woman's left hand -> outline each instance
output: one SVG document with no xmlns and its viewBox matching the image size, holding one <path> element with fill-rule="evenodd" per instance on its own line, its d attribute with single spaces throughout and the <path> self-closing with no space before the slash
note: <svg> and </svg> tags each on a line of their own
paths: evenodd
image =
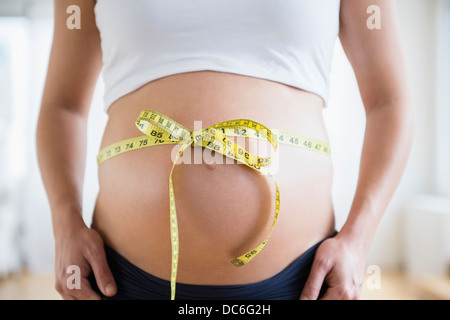
<svg viewBox="0 0 450 320">
<path fill-rule="evenodd" d="M 327 284 L 327 289 L 324 295 L 319 299 L 328 300 L 357 300 L 360 296 L 363 281 L 366 256 L 365 250 L 362 250 L 360 244 L 345 237 L 339 234 L 336 237 L 325 240 L 319 247 L 316 253 L 312 267 L 308 278 L 300 297 L 300 300 L 315 300 L 319 298 L 319 294 L 323 284 Z"/>
</svg>

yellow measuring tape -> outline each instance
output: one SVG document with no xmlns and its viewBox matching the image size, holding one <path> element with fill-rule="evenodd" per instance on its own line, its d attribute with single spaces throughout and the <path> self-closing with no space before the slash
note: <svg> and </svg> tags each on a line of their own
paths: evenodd
<svg viewBox="0 0 450 320">
<path fill-rule="evenodd" d="M 155 111 L 143 110 L 136 121 L 136 127 L 146 135 L 120 141 L 103 148 L 96 157 L 99 165 L 110 158 L 126 152 L 156 145 L 182 144 L 174 160 L 169 178 L 170 212 L 170 227 L 172 258 L 171 267 L 171 300 L 175 299 L 176 276 L 178 267 L 179 247 L 178 228 L 174 190 L 172 180 L 173 171 L 178 159 L 187 147 L 204 147 L 236 160 L 263 174 L 271 177 L 274 181 L 276 187 L 275 202 L 275 213 L 270 231 L 266 238 L 257 247 L 230 261 L 237 267 L 247 264 L 263 249 L 273 231 L 280 209 L 280 196 L 279 189 L 274 177 L 270 172 L 269 168 L 274 156 L 261 157 L 254 155 L 227 137 L 227 136 L 266 139 L 276 153 L 279 143 L 296 146 L 327 155 L 331 152 L 328 143 L 307 137 L 280 130 L 276 132 L 253 120 L 243 119 L 224 121 L 192 132 L 173 120 Z"/>
</svg>

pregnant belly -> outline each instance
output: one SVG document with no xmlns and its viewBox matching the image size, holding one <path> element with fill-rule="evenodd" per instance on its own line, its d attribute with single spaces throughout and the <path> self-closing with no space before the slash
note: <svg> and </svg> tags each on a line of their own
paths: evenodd
<svg viewBox="0 0 450 320">
<path fill-rule="evenodd" d="M 180 254 L 177 280 L 184 283 L 207 284 L 231 284 L 255 282 L 267 278 L 280 271 L 315 243 L 333 232 L 334 220 L 330 194 L 332 171 L 330 158 L 322 154 L 285 145 L 279 145 L 279 161 L 275 177 L 279 187 L 281 198 L 280 214 L 272 235 L 264 249 L 250 263 L 238 269 L 228 261 L 259 245 L 270 231 L 275 212 L 275 185 L 273 180 L 244 165 L 233 163 L 215 155 L 215 165 L 210 157 L 201 157 L 200 163 L 182 164 L 175 166 L 173 178 L 179 229 Z M 99 166 L 100 189 L 94 212 L 93 225 L 102 235 L 106 243 L 139 267 L 160 278 L 170 279 L 171 251 L 169 217 L 169 176 L 173 163 L 174 145 L 161 145 L 129 152 L 110 159 Z M 116 107 L 111 111 L 102 146 L 141 134 L 133 124 L 142 108 L 142 102 L 137 106 L 134 99 L 145 100 L 149 107 L 173 118 L 192 130 L 194 120 L 202 120 L 205 126 L 221 121 L 239 118 L 248 118 L 261 122 L 271 128 L 299 131 L 299 124 L 273 113 L 273 107 L 261 108 L 256 112 L 252 111 L 252 104 L 243 96 L 239 101 L 241 108 L 226 108 L 221 105 L 225 98 L 220 99 L 215 114 L 201 99 L 183 108 L 165 100 L 148 102 L 156 97 L 151 86 L 121 101 L 127 109 Z M 325 132 L 320 137 L 320 125 L 318 129 L 304 129 L 302 133 L 318 139 L 325 139 Z M 191 111 L 180 115 L 179 109 Z M 311 122 L 303 127 L 312 128 Z M 158 89 L 159 96 L 165 94 Z M 147 98 L 136 97 L 142 94 Z"/>
</svg>

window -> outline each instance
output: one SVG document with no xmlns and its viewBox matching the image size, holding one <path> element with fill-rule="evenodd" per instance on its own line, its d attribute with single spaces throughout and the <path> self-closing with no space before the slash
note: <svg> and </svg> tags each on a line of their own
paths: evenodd
<svg viewBox="0 0 450 320">
<path fill-rule="evenodd" d="M 437 192 L 441 194 L 450 195 L 450 96 L 449 92 L 450 84 L 450 0 L 440 0 L 437 7 L 438 12 L 437 15 L 438 16 L 436 28 L 437 32 L 437 46 L 436 51 L 437 55 L 436 64 L 437 79 L 436 84 L 437 95 L 436 130 L 436 172 Z"/>
<path fill-rule="evenodd" d="M 29 51 L 28 24 L 24 18 L 0 17 L 0 24 L 0 277 L 19 269 L 21 261 L 20 252 L 18 245 L 20 222 L 19 201 L 18 192 L 22 187 L 21 182 L 26 177 L 27 161 L 27 126 L 29 125 L 26 107 L 29 102 L 27 80 L 29 65 L 25 62 L 29 61 Z"/>
</svg>

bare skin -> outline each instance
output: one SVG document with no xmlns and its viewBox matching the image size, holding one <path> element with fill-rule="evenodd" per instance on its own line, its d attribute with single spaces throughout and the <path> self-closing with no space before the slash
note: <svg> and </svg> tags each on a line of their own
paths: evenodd
<svg viewBox="0 0 450 320">
<path fill-rule="evenodd" d="M 86 124 L 93 90 L 101 68 L 100 40 L 93 13 L 94 0 L 79 0 L 83 15 L 83 28 L 74 32 L 65 28 L 66 18 L 65 10 L 71 3 L 67 0 L 57 0 L 55 4 L 55 32 L 49 68 L 37 130 L 38 157 L 44 183 L 51 207 L 56 247 L 56 288 L 64 299 L 95 299 L 99 296 L 92 290 L 86 278 L 93 271 L 101 291 L 108 296 L 114 295 L 117 289 L 105 257 L 104 242 L 139 267 L 161 278 L 169 279 L 170 263 L 170 243 L 168 217 L 168 178 L 171 165 L 172 146 L 160 146 L 132 152 L 110 159 L 99 167 L 100 190 L 94 211 L 92 228 L 85 225 L 81 217 L 81 199 L 86 153 Z M 282 270 L 312 245 L 331 234 L 334 229 L 334 216 L 331 199 L 332 167 L 330 159 L 320 154 L 282 145 L 280 149 L 280 166 L 277 177 L 282 199 L 280 217 L 269 243 L 253 261 L 244 267 L 236 268 L 227 261 L 258 245 L 270 228 L 274 207 L 274 187 L 271 181 L 242 165 L 213 164 L 207 157 L 202 164 L 176 166 L 174 180 L 180 230 L 180 260 L 177 280 L 184 283 L 207 284 L 232 284 L 253 282 L 267 278 Z M 367 123 L 358 185 L 348 219 L 338 235 L 319 246 L 309 279 L 301 295 L 301 299 L 317 299 L 319 290 L 324 281 L 329 285 L 324 299 L 355 299 L 359 297 L 367 252 L 379 221 L 401 177 L 409 152 L 412 136 L 412 120 L 402 58 L 391 0 L 377 1 L 383 13 L 383 29 L 374 31 L 365 28 L 366 10 L 370 1 L 342 0 L 340 37 L 357 77 L 366 111 Z M 194 121 L 201 120 L 204 126 L 228 119 L 247 118 L 261 122 L 271 128 L 280 128 L 326 141 L 328 137 L 322 118 L 323 101 L 314 94 L 271 81 L 225 73 L 202 71 L 170 76 L 153 81 L 116 101 L 111 107 L 101 146 L 139 135 L 134 123 L 142 108 L 157 110 L 193 130 Z M 73 264 L 80 265 L 83 277 L 81 290 L 69 290 L 66 286 L 66 267 Z"/>
</svg>

